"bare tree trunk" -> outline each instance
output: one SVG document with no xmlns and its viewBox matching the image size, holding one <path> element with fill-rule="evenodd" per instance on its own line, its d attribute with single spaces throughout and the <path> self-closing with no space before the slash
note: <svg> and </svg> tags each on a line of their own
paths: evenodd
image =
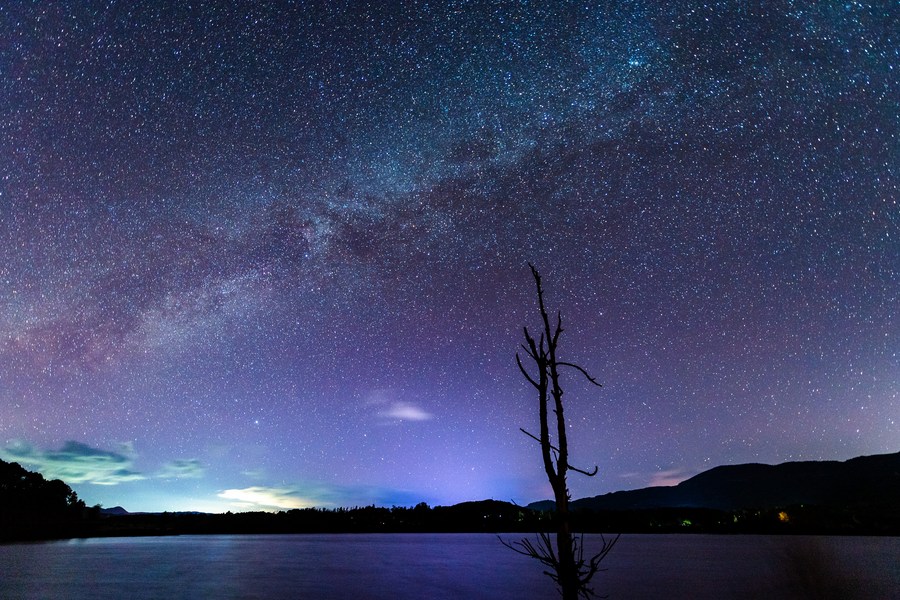
<svg viewBox="0 0 900 600">
<path fill-rule="evenodd" d="M 572 535 L 569 530 L 567 517 L 561 517 L 560 530 L 557 534 L 557 543 L 560 565 L 560 584 L 562 595 L 564 600 L 577 600 L 579 593 L 579 582 L 577 574 L 574 556 L 572 550 Z"/>
<path fill-rule="evenodd" d="M 579 365 L 558 360 L 556 350 L 562 329 L 561 316 L 557 314 L 556 326 L 552 328 L 544 303 L 541 277 L 533 265 L 529 265 L 536 285 L 542 324 L 542 330 L 537 340 L 524 328 L 526 344 L 521 347 L 537 369 L 536 378 L 524 367 L 518 352 L 516 356 L 517 364 L 524 377 L 538 392 L 540 429 L 538 437 L 523 429 L 524 433 L 540 444 L 543 466 L 556 498 L 556 551 L 549 537 L 541 533 L 536 544 L 527 539 L 513 543 L 503 543 L 514 550 L 537 559 L 554 570 L 548 573 L 558 585 L 564 600 L 576 600 L 581 596 L 588 598 L 594 594 L 588 584 L 598 570 L 600 562 L 618 541 L 618 536 L 607 543 L 604 537 L 601 552 L 586 562 L 583 557 L 583 538 L 580 547 L 573 536 L 570 525 L 569 504 L 570 497 L 567 485 L 567 471 L 571 469 L 587 476 L 596 476 L 597 466 L 591 472 L 573 467 L 569 464 L 566 428 L 559 373 L 559 367 L 564 366 L 579 370 L 592 384 L 600 385 Z M 552 396 L 556 423 L 556 446 L 551 441 L 548 404 Z"/>
</svg>

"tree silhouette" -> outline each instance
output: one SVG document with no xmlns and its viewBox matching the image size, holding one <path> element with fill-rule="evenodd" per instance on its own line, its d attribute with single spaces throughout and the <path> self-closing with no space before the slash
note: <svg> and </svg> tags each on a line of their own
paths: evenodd
<svg viewBox="0 0 900 600">
<path fill-rule="evenodd" d="M 19 513 L 40 513 L 44 515 L 61 515 L 65 514 L 80 515 L 85 506 L 72 489 L 61 480 L 46 480 L 42 474 L 28 471 L 15 462 L 10 463 L 0 460 L 0 513 L 14 512 Z"/>
<path fill-rule="evenodd" d="M 73 527 L 84 519 L 87 511 L 84 503 L 70 487 L 61 480 L 46 480 L 42 474 L 28 471 L 15 462 L 10 463 L 0 460 L 0 542 L 27 539 L 44 539 L 71 536 L 74 531 Z"/>
<path fill-rule="evenodd" d="M 580 597 L 589 598 L 595 595 L 589 584 L 600 568 L 600 564 L 618 540 L 618 535 L 608 541 L 601 535 L 602 544 L 601 551 L 586 560 L 584 553 L 584 536 L 573 536 L 570 525 L 569 503 L 571 499 L 567 484 L 567 472 L 571 470 L 589 477 L 596 476 L 598 469 L 597 465 L 590 471 L 574 467 L 570 464 L 563 401 L 563 389 L 560 382 L 560 367 L 568 367 L 580 373 L 591 383 L 599 387 L 599 383 L 583 368 L 577 364 L 558 360 L 557 348 L 562 329 L 561 313 L 557 313 L 556 325 L 552 327 L 544 302 L 541 276 L 535 267 L 529 263 L 536 286 L 542 329 L 537 341 L 525 326 L 523 351 L 536 369 L 536 374 L 530 373 L 523 364 L 520 354 L 516 352 L 516 362 L 525 379 L 538 391 L 540 430 L 537 436 L 523 429 L 521 431 L 539 443 L 545 471 L 554 493 L 556 508 L 556 539 L 555 550 L 550 534 L 540 533 L 534 541 L 527 538 L 514 542 L 501 541 L 508 547 L 519 553 L 536 559 L 549 568 L 546 573 L 555 581 L 564 600 L 575 600 Z M 556 421 L 556 444 L 551 439 L 548 406 L 552 399 Z"/>
</svg>

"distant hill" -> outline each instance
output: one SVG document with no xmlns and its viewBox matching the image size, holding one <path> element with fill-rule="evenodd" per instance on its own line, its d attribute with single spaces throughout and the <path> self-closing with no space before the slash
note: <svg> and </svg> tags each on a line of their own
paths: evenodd
<svg viewBox="0 0 900 600">
<path fill-rule="evenodd" d="M 132 514 L 121 506 L 116 506 L 109 508 L 102 508 L 98 511 L 102 515 L 114 515 L 118 516 Z"/>
<path fill-rule="evenodd" d="M 572 501 L 573 508 L 596 510 L 634 510 L 664 508 L 705 508 L 730 511 L 745 509 L 759 509 L 799 505 L 811 505 L 827 507 L 867 506 L 888 508 L 900 506 L 900 453 L 858 457 L 845 461 L 818 461 L 790 462 L 777 465 L 749 464 L 716 467 L 670 487 L 652 487 L 628 491 L 621 491 Z M 552 510 L 554 503 L 548 500 L 528 504 L 534 510 Z"/>
</svg>

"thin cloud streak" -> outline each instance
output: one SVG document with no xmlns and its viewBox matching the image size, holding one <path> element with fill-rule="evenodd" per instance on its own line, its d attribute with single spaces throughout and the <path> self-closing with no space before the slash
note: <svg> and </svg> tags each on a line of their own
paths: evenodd
<svg viewBox="0 0 900 600">
<path fill-rule="evenodd" d="M 425 421 L 433 418 L 432 414 L 413 404 L 405 402 L 394 402 L 387 410 L 381 413 L 383 416 L 394 419 L 413 421 Z"/>
<path fill-rule="evenodd" d="M 257 486 L 238 489 L 226 489 L 216 495 L 220 498 L 231 501 L 235 508 L 248 511 L 255 510 L 272 511 L 308 508 L 324 505 L 311 498 L 302 496 L 299 492 L 290 488 L 285 488 Z"/>
<path fill-rule="evenodd" d="M 134 470 L 132 464 L 132 459 L 124 454 L 98 449 L 76 441 L 67 441 L 59 451 L 43 451 L 21 442 L 8 446 L 0 451 L 4 460 L 13 461 L 37 470 L 49 479 L 60 479 L 70 484 L 86 483 L 109 486 L 146 479 L 144 475 Z"/>
<path fill-rule="evenodd" d="M 683 468 L 677 468 L 657 472 L 650 477 L 649 487 L 665 486 L 674 486 L 684 481 L 690 477 Z"/>
<path fill-rule="evenodd" d="M 165 464 L 155 477 L 165 479 L 197 479 L 202 478 L 205 474 L 205 470 L 201 462 L 197 459 L 178 459 Z"/>
</svg>

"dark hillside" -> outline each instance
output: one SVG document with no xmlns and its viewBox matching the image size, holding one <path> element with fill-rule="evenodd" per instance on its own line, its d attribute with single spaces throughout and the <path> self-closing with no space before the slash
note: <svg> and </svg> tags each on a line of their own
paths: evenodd
<svg viewBox="0 0 900 600">
<path fill-rule="evenodd" d="M 900 506 L 900 453 L 859 457 L 842 462 L 834 461 L 789 462 L 777 465 L 749 464 L 715 467 L 672 487 L 655 487 L 616 492 L 574 501 L 573 506 L 581 509 L 600 510 L 626 510 L 660 508 L 705 508 L 729 511 L 752 509 L 766 509 L 796 505 L 809 505 L 834 508 L 861 507 L 890 509 Z M 552 508 L 552 504 L 545 501 L 528 506 L 538 509 Z"/>
</svg>

